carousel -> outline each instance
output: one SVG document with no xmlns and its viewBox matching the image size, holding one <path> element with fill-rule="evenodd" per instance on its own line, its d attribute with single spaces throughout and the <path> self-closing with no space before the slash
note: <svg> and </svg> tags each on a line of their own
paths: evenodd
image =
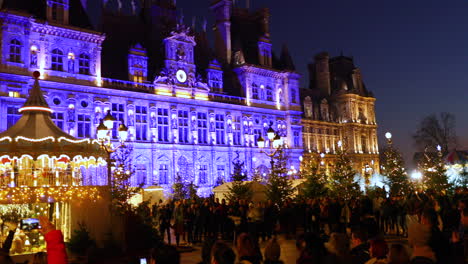
<svg viewBox="0 0 468 264">
<path fill-rule="evenodd" d="M 70 237 L 72 229 L 71 213 L 72 203 L 96 201 L 100 199 L 99 185 L 106 185 L 106 153 L 100 146 L 98 141 L 91 139 L 76 139 L 57 127 L 51 118 L 52 109 L 48 105 L 39 86 L 39 72 L 34 72 L 34 84 L 24 105 L 19 110 L 21 117 L 11 128 L 0 134 L 0 225 L 0 243 L 7 233 L 6 222 L 18 223 L 18 227 L 10 253 L 14 255 L 32 253 L 44 250 L 44 239 L 38 231 L 37 216 L 46 214 L 64 234 L 66 240 Z"/>
</svg>

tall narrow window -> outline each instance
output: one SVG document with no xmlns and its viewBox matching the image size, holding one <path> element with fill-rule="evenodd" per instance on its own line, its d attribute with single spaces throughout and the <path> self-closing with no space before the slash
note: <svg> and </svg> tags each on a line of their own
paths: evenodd
<svg viewBox="0 0 468 264">
<path fill-rule="evenodd" d="M 257 142 L 260 137 L 262 134 L 262 129 L 254 129 L 254 145 L 257 146 Z"/>
<path fill-rule="evenodd" d="M 207 114 L 205 113 L 198 113 L 197 116 L 198 135 L 198 140 L 199 144 L 206 144 L 208 143 L 207 132 L 208 129 L 207 124 Z"/>
<path fill-rule="evenodd" d="M 78 114 L 77 130 L 77 136 L 81 138 L 90 138 L 91 132 L 90 130 L 91 126 L 91 116 L 86 114 Z"/>
<path fill-rule="evenodd" d="M 159 183 L 160 185 L 164 184 L 168 184 L 168 165 L 166 164 L 160 164 L 159 167 Z"/>
<path fill-rule="evenodd" d="M 199 184 L 203 184 L 202 185 L 207 183 L 207 176 L 208 166 L 204 164 L 205 165 L 200 165 L 199 178 Z"/>
<path fill-rule="evenodd" d="M 161 142 L 169 142 L 169 120 L 168 109 L 158 108 L 158 141 Z"/>
<path fill-rule="evenodd" d="M 51 117 L 54 122 L 57 126 L 58 127 L 63 130 L 64 128 L 64 113 L 58 112 L 53 112 L 51 115 Z"/>
<path fill-rule="evenodd" d="M 217 175 L 218 179 L 220 179 L 224 181 L 226 180 L 225 177 L 225 166 L 223 165 L 217 165 Z"/>
<path fill-rule="evenodd" d="M 189 128 L 188 115 L 188 111 L 183 110 L 179 110 L 178 113 L 178 122 L 179 138 L 179 142 L 182 143 L 189 143 Z"/>
<path fill-rule="evenodd" d="M 236 145 L 241 145 L 241 140 L 242 136 L 241 129 L 241 118 L 240 116 L 237 116 L 233 117 L 233 144 Z"/>
<path fill-rule="evenodd" d="M 19 40 L 15 39 L 14 39 L 10 41 L 10 49 L 9 54 L 10 62 L 20 63 L 21 61 L 21 52 L 22 44 Z"/>
<path fill-rule="evenodd" d="M 79 57 L 79 74 L 89 75 L 90 73 L 90 59 L 89 55 L 85 54 L 80 54 Z"/>
<path fill-rule="evenodd" d="M 259 89 L 258 85 L 254 83 L 253 85 L 252 83 L 252 98 L 255 99 L 259 99 L 259 92 L 258 88 Z"/>
<path fill-rule="evenodd" d="M 136 185 L 144 185 L 146 182 L 147 175 L 146 164 L 137 164 L 135 167 L 136 181 Z"/>
<path fill-rule="evenodd" d="M 293 133 L 293 142 L 295 148 L 300 147 L 300 131 L 296 130 Z"/>
<path fill-rule="evenodd" d="M 135 112 L 136 126 L 136 140 L 147 140 L 147 131 L 148 127 L 147 116 L 147 107 L 145 106 L 136 106 Z"/>
<path fill-rule="evenodd" d="M 59 71 L 63 71 L 63 66 L 64 56 L 62 51 L 58 49 L 54 49 L 52 52 L 52 70 Z"/>
<path fill-rule="evenodd" d="M 297 93 L 295 89 L 292 89 L 291 92 L 291 102 L 293 103 L 297 103 Z"/>
<path fill-rule="evenodd" d="M 220 114 L 216 114 L 215 117 L 216 136 L 216 144 L 220 145 L 225 144 L 225 134 L 224 115 Z"/>
<path fill-rule="evenodd" d="M 124 123 L 125 109 L 125 108 L 124 104 L 114 103 L 112 103 L 112 115 L 115 119 L 116 120 L 114 123 L 112 130 L 112 138 L 114 139 L 118 139 L 118 129 L 120 125 Z"/>
<path fill-rule="evenodd" d="M 143 67 L 139 64 L 135 65 L 134 64 L 133 81 L 135 82 L 142 83 L 143 81 Z"/>
<path fill-rule="evenodd" d="M 271 86 L 267 86 L 267 88 L 265 89 L 267 89 L 266 93 L 267 101 L 273 101 L 273 88 Z"/>
<path fill-rule="evenodd" d="M 21 116 L 21 115 L 18 111 L 18 106 L 8 106 L 7 109 L 7 129 L 8 129 L 14 125 L 19 119 Z"/>
</svg>

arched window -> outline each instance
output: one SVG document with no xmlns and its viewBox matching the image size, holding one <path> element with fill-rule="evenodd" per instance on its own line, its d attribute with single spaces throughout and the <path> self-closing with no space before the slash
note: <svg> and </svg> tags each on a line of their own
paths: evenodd
<svg viewBox="0 0 468 264">
<path fill-rule="evenodd" d="M 51 66 L 52 70 L 59 71 L 63 71 L 63 63 L 64 59 L 63 56 L 64 56 L 62 51 L 58 49 L 54 49 L 52 52 L 52 64 Z"/>
<path fill-rule="evenodd" d="M 10 43 L 10 53 L 9 51 L 10 60 L 11 62 L 20 63 L 21 61 L 21 50 L 22 44 L 19 40 L 15 39 L 12 39 Z"/>
<path fill-rule="evenodd" d="M 89 55 L 85 54 L 80 54 L 79 57 L 79 74 L 89 75 L 90 73 L 90 59 Z"/>
</svg>

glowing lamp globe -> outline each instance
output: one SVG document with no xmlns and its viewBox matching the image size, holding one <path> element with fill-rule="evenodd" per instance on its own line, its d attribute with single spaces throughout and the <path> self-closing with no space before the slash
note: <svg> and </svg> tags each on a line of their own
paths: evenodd
<svg viewBox="0 0 468 264">
<path fill-rule="evenodd" d="M 272 141 L 275 137 L 275 132 L 272 128 L 271 125 L 267 131 L 267 135 L 269 140 Z"/>
<path fill-rule="evenodd" d="M 342 141 L 341 140 L 337 142 L 337 146 L 340 147 L 342 147 Z"/>
<path fill-rule="evenodd" d="M 278 148 L 281 145 L 282 141 L 280 136 L 278 135 L 276 135 L 273 140 L 273 146 L 274 148 Z"/>
<path fill-rule="evenodd" d="M 322 152 L 320 155 L 321 158 L 324 158 L 325 156 L 324 152 L 323 154 Z"/>
<path fill-rule="evenodd" d="M 411 178 L 415 180 L 418 180 L 422 178 L 422 173 L 418 171 L 413 171 L 411 174 Z"/>
<path fill-rule="evenodd" d="M 115 121 L 117 120 L 111 115 L 110 111 L 109 109 L 106 115 L 103 120 L 104 124 L 107 128 L 109 130 L 111 130 L 113 128 L 114 122 Z"/>
<path fill-rule="evenodd" d="M 301 161 L 303 161 L 303 157 L 301 155 L 299 158 L 299 161 L 303 162 Z"/>
<path fill-rule="evenodd" d="M 390 132 L 386 132 L 385 135 L 385 136 L 389 141 L 392 137 L 392 134 Z"/>
<path fill-rule="evenodd" d="M 258 147 L 260 148 L 264 148 L 265 146 L 265 140 L 260 136 L 257 141 Z"/>
<path fill-rule="evenodd" d="M 128 137 L 128 129 L 124 124 L 120 124 L 118 131 L 119 137 L 122 141 L 126 141 Z"/>
<path fill-rule="evenodd" d="M 98 140 L 104 140 L 106 138 L 108 131 L 107 127 L 104 124 L 103 120 L 101 120 L 101 121 L 97 128 L 97 136 Z"/>
<path fill-rule="evenodd" d="M 442 148 L 441 147 L 440 145 L 437 145 L 437 151 L 439 151 L 440 152 Z"/>
</svg>

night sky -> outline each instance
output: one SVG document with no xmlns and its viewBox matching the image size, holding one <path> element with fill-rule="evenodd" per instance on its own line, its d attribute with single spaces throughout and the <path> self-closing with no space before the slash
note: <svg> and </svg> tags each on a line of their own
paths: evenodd
<svg viewBox="0 0 468 264">
<path fill-rule="evenodd" d="M 354 57 L 355 63 L 361 69 L 367 88 L 374 92 L 377 99 L 376 106 L 380 146 L 385 145 L 384 135 L 386 131 L 391 131 L 394 136 L 394 143 L 403 151 L 407 161 L 411 161 L 415 149 L 411 136 L 420 120 L 426 115 L 445 111 L 455 114 L 457 123 L 457 132 L 460 143 L 459 149 L 466 148 L 468 140 L 464 138 L 468 129 L 466 103 L 468 96 L 468 29 L 467 2 L 459 0 L 448 1 L 418 0 L 364 0 L 293 0 L 289 1 L 277 0 L 251 0 L 251 8 L 269 7 L 272 13 L 271 24 L 273 47 L 278 55 L 283 43 L 287 43 L 298 71 L 303 75 L 303 85 L 308 81 L 307 64 L 311 62 L 314 54 L 325 50 L 335 57 L 342 51 L 345 55 Z M 183 9 L 187 25 L 191 24 L 192 16 L 205 17 L 211 22 L 213 18 L 207 9 L 209 1 L 193 0 L 177 0 L 177 6 Z M 245 0 L 240 0 L 238 4 L 245 6 Z"/>
<path fill-rule="evenodd" d="M 250 0 L 252 9 L 263 7 L 269 7 L 271 11 L 271 32 L 274 49 L 278 55 L 283 43 L 287 43 L 299 73 L 303 74 L 302 83 L 304 87 L 308 81 L 307 65 L 318 52 L 327 51 L 334 57 L 342 53 L 347 56 L 353 56 L 356 66 L 360 67 L 367 88 L 373 92 L 377 99 L 376 106 L 380 146 L 385 146 L 384 134 L 388 131 L 392 132 L 396 146 L 402 150 L 407 161 L 411 162 L 415 149 L 411 136 L 420 120 L 431 113 L 448 112 L 455 114 L 459 141 L 458 149 L 468 148 L 468 138 L 464 137 L 468 129 L 465 106 L 468 98 L 468 90 L 465 86 L 468 81 L 468 29 L 467 2 L 460 0 L 445 1 L 425 0 L 292 0 Z M 213 25 L 214 19 L 208 7 L 211 0 L 177 0 L 178 10 L 183 12 L 186 24 L 191 25 L 193 16 L 197 18 L 198 29 L 204 17 L 209 21 L 208 25 Z M 245 0 L 237 0 L 237 5 L 245 7 Z M 414 164 L 406 164 L 410 167 Z"/>
</svg>

